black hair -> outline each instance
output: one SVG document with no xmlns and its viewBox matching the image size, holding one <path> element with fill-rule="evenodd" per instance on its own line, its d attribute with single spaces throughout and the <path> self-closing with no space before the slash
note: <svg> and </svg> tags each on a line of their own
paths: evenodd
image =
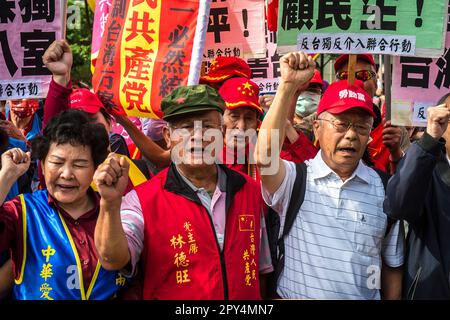
<svg viewBox="0 0 450 320">
<path fill-rule="evenodd" d="M 440 99 L 437 104 L 438 105 L 443 104 L 445 101 L 450 95 L 450 93 L 447 93 L 447 94 L 440 98 Z"/>
<path fill-rule="evenodd" d="M 103 108 L 100 108 L 100 112 L 101 112 L 105 119 L 108 123 L 109 124 L 111 124 L 112 120 L 112 116 Z"/>
<path fill-rule="evenodd" d="M 0 155 L 4 153 L 8 148 L 9 144 L 9 137 L 7 133 L 4 129 L 0 128 Z"/>
<path fill-rule="evenodd" d="M 74 109 L 70 109 L 59 114 L 51 119 L 45 128 L 42 135 L 32 140 L 32 152 L 34 157 L 44 162 L 49 150 L 51 143 L 61 144 L 65 144 L 69 143 L 73 146 L 86 146 L 90 148 L 95 168 L 105 160 L 108 154 L 109 141 L 108 134 L 103 125 L 92 123 L 87 113 L 83 111 Z"/>
</svg>

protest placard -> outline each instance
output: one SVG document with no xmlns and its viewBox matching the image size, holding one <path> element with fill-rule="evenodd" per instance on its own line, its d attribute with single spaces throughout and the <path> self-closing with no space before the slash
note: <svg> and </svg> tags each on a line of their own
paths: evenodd
<svg viewBox="0 0 450 320">
<path fill-rule="evenodd" d="M 394 58 L 393 71 L 392 102 L 392 122 L 397 125 L 416 126 L 426 126 L 427 122 L 427 108 L 431 106 L 435 106 L 441 97 L 450 92 L 450 24 L 447 33 L 445 52 L 437 59 L 428 58 L 406 57 L 398 57 Z"/>
<path fill-rule="evenodd" d="M 1 0 L 0 5 L 0 100 L 28 98 L 39 98 L 46 97 L 51 78 L 51 74 L 42 61 L 42 57 L 45 51 L 55 39 L 61 39 L 64 19 L 61 6 L 65 4 L 65 1 L 51 0 L 37 1 Z"/>
<path fill-rule="evenodd" d="M 211 4 L 210 15 L 206 38 L 204 58 L 211 60 L 218 56 L 235 56 L 243 58 L 264 58 L 266 53 L 265 38 L 265 31 L 264 0 L 212 0 Z M 215 55 L 211 54 L 215 51 Z"/>
<path fill-rule="evenodd" d="M 160 105 L 161 99 L 176 87 L 182 85 L 197 83 L 199 78 L 204 39 L 204 32 L 196 31 L 205 29 L 208 22 L 209 0 L 175 0 L 171 1 L 151 0 L 113 0 L 101 45 L 93 77 L 93 86 L 107 109 L 111 112 L 132 116 L 157 118 L 162 116 Z"/>
</svg>

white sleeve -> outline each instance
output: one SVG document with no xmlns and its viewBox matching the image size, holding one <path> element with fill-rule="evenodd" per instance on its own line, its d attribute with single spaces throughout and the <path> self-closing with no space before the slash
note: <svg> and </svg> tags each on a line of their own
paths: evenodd
<svg viewBox="0 0 450 320">
<path fill-rule="evenodd" d="M 387 236 L 384 238 L 382 246 L 382 253 L 383 261 L 390 267 L 398 267 L 403 265 L 404 261 L 404 245 L 405 239 L 404 232 L 403 221 L 396 221 L 392 226 Z"/>
<path fill-rule="evenodd" d="M 144 235 L 144 222 L 141 205 L 137 194 L 135 190 L 132 190 L 124 196 L 121 205 L 121 218 L 122 224 L 128 243 L 131 260 L 132 270 L 131 275 L 134 275 L 137 263 L 139 262 L 140 256 L 143 249 Z M 126 275 L 129 271 L 124 270 Z"/>
<path fill-rule="evenodd" d="M 286 212 L 289 206 L 291 196 L 294 184 L 296 177 L 296 168 L 295 163 L 290 161 L 283 160 L 285 167 L 285 176 L 279 188 L 271 195 L 261 184 L 263 198 L 266 204 L 270 207 L 280 215 L 280 231 L 283 229 Z"/>
</svg>

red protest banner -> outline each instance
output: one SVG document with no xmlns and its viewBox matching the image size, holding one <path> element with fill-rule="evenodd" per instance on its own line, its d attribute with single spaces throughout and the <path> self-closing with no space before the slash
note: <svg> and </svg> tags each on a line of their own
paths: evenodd
<svg viewBox="0 0 450 320">
<path fill-rule="evenodd" d="M 207 22 L 208 10 L 207 1 L 197 0 L 174 0 L 170 1 L 154 0 L 114 0 L 111 7 L 93 77 L 93 86 L 106 108 L 112 112 L 124 115 L 155 118 L 161 117 L 160 104 L 161 99 L 177 86 L 187 84 L 190 76 L 190 83 L 195 83 L 198 76 L 203 41 L 201 32 L 196 33 L 199 28 L 197 23 Z"/>
</svg>

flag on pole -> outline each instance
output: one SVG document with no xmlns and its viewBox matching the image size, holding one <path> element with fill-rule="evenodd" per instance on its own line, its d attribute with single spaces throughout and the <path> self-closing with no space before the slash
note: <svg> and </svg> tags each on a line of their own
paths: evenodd
<svg viewBox="0 0 450 320">
<path fill-rule="evenodd" d="M 278 11 L 279 1 L 277 0 L 266 0 L 266 8 L 267 26 L 268 30 L 276 32 L 277 30 L 277 25 Z"/>
</svg>

